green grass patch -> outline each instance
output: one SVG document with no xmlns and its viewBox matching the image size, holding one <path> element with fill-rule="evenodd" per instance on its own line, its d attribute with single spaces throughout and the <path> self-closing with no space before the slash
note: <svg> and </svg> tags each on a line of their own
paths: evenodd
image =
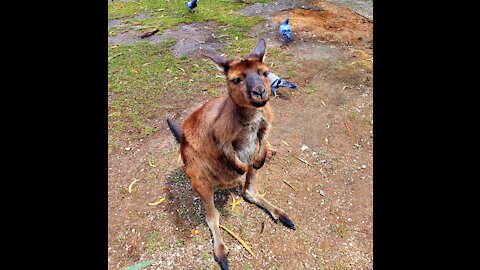
<svg viewBox="0 0 480 270">
<path fill-rule="evenodd" d="M 236 13 L 246 6 L 258 2 L 266 2 L 264 1 L 250 1 L 247 3 L 221 0 L 201 1 L 195 9 L 195 13 L 190 13 L 188 9 L 184 6 L 185 0 L 173 0 L 169 1 L 153 0 L 143 0 L 139 1 L 134 1 L 126 3 L 122 2 L 110 2 L 108 8 L 108 19 L 132 18 L 140 14 L 148 15 L 143 19 L 135 19 L 127 22 L 138 26 L 139 29 L 150 28 L 156 28 L 160 30 L 157 34 L 161 34 L 164 30 L 182 23 L 188 24 L 197 22 L 214 21 L 238 29 L 236 31 L 249 29 L 263 20 L 262 18 L 254 16 L 244 16 Z"/>
<path fill-rule="evenodd" d="M 343 238 L 346 234 L 347 233 L 347 229 L 346 225 L 342 223 L 342 224 L 339 225 L 337 229 L 337 232 L 340 236 L 341 237 Z"/>
<path fill-rule="evenodd" d="M 110 2 L 109 0 L 108 9 L 108 19 L 116 19 L 126 17 L 135 16 L 139 9 L 139 4 L 136 2 Z"/>
<path fill-rule="evenodd" d="M 175 58 L 168 49 L 176 42 L 171 40 L 164 40 L 160 45 L 143 42 L 126 45 L 120 45 L 108 48 L 108 56 L 112 58 L 108 61 L 109 115 L 108 119 L 109 127 L 109 146 L 114 147 L 120 135 L 126 133 L 132 139 L 138 139 L 143 138 L 155 132 L 157 128 L 148 124 L 157 112 L 166 108 L 163 104 L 177 104 L 176 108 L 182 108 L 182 103 L 178 103 L 179 99 L 186 101 L 202 95 L 203 90 L 215 87 L 220 87 L 224 82 L 224 78 L 215 76 L 219 72 L 205 59 L 192 59 L 185 57 Z"/>
<path fill-rule="evenodd" d="M 145 242 L 146 246 L 145 250 L 147 254 L 151 254 L 157 251 L 158 247 L 159 248 L 163 250 L 167 250 L 170 248 L 169 247 L 165 240 L 158 231 L 153 231 L 148 237 Z"/>
</svg>

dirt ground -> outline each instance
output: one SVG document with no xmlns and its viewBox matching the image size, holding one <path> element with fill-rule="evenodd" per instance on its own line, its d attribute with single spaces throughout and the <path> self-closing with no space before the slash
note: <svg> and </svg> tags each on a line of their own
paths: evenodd
<svg viewBox="0 0 480 270">
<path fill-rule="evenodd" d="M 260 171 L 258 188 L 271 203 L 285 210 L 298 229 L 293 231 L 274 221 L 262 210 L 243 201 L 233 212 L 230 205 L 233 196 L 240 198 L 239 188 L 215 192 L 215 204 L 220 213 L 220 222 L 241 237 L 251 248 L 255 256 L 251 256 L 238 241 L 222 230 L 222 236 L 230 252 L 228 256 L 230 269 L 373 269 L 373 70 L 373 19 L 366 11 L 361 15 L 342 1 L 275 1 L 277 5 L 254 4 L 247 7 L 241 13 L 262 16 L 268 21 L 254 28 L 253 36 L 267 35 L 267 65 L 269 60 L 268 48 L 280 48 L 281 42 L 276 32 L 279 24 L 289 17 L 295 41 L 284 49 L 295 54 L 294 76 L 287 79 L 299 85 L 298 89 L 279 89 L 280 96 L 271 101 L 274 112 L 274 121 L 268 141 L 276 152 Z M 108 176 L 108 269 L 121 269 L 142 261 L 153 260 L 152 264 L 144 269 L 221 269 L 213 258 L 213 243 L 209 229 L 204 219 L 204 208 L 198 196 L 193 192 L 183 171 L 182 162 L 177 162 L 179 148 L 166 124 L 165 117 L 174 117 L 177 122 L 183 121 L 194 107 L 207 101 L 207 96 L 191 103 L 189 109 L 181 110 L 174 109 L 155 118 L 159 130 L 141 140 L 131 140 L 109 155 Z M 198 57 L 192 53 L 195 43 L 213 50 L 219 45 L 207 38 L 217 25 L 210 23 L 184 25 L 151 38 L 152 43 L 166 38 L 189 39 L 187 43 L 178 42 L 172 49 L 175 55 L 186 54 L 190 57 Z M 109 45 L 135 42 L 134 34 L 130 39 L 126 34 L 109 39 Z M 372 1 L 355 1 L 365 6 L 372 5 Z M 161 204 L 154 206 L 147 204 L 165 198 Z M 110 20 L 109 27 L 120 24 L 119 20 Z M 135 180 L 134 184 L 129 192 L 128 187 Z"/>
</svg>

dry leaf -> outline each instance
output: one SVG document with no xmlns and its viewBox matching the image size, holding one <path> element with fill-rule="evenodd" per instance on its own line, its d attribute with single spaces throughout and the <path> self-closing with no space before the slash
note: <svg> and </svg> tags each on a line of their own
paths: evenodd
<svg viewBox="0 0 480 270">
<path fill-rule="evenodd" d="M 154 167 L 154 168 L 158 166 L 154 165 L 150 159 L 148 159 L 148 162 L 149 166 Z"/>
<path fill-rule="evenodd" d="M 223 228 L 225 230 L 241 243 L 248 252 L 249 252 L 253 257 L 254 255 L 250 248 L 243 240 L 230 230 L 224 226 L 223 225 L 219 225 L 219 227 Z"/>
<path fill-rule="evenodd" d="M 132 192 L 132 188 L 133 184 L 134 184 L 138 181 L 140 180 L 138 179 L 133 180 L 130 184 L 129 183 L 128 190 L 130 194 Z"/>
<path fill-rule="evenodd" d="M 166 198 L 161 198 L 159 201 L 151 203 L 147 203 L 151 206 L 154 206 L 159 204 L 163 202 L 165 199 Z"/>
<path fill-rule="evenodd" d="M 232 194 L 234 193 L 230 193 L 232 197 L 232 203 L 229 204 L 232 206 L 231 212 L 232 210 L 232 212 L 235 211 L 235 207 L 243 201 L 243 199 L 241 198 L 238 200 L 236 200 L 234 195 Z"/>
</svg>

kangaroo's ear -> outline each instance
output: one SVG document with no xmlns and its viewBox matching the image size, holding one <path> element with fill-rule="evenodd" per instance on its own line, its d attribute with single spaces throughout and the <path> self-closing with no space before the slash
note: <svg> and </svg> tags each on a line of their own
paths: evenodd
<svg viewBox="0 0 480 270">
<path fill-rule="evenodd" d="M 227 73 L 227 72 L 229 68 L 229 63 L 230 61 L 222 56 L 212 52 L 202 52 L 202 56 L 203 56 L 210 59 L 211 60 L 216 64 L 219 69 L 225 73 Z"/>
<path fill-rule="evenodd" d="M 263 62 L 264 57 L 266 50 L 266 43 L 264 39 L 262 38 L 260 38 L 256 46 L 247 58 L 250 57 L 257 57 L 261 61 Z"/>
</svg>

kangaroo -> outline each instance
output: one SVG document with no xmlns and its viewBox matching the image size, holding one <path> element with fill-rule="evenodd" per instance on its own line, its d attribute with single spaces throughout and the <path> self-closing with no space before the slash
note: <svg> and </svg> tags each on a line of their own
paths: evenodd
<svg viewBox="0 0 480 270">
<path fill-rule="evenodd" d="M 268 77 L 268 68 L 263 62 L 266 49 L 265 39 L 261 38 L 252 52 L 242 60 L 230 60 L 211 52 L 202 55 L 210 59 L 225 73 L 227 81 L 228 95 L 208 101 L 186 118 L 181 127 L 170 119 L 166 119 L 169 127 L 180 146 L 181 155 L 184 165 L 185 173 L 189 179 L 193 190 L 199 195 L 204 204 L 206 212 L 206 221 L 212 233 L 214 245 L 214 257 L 222 269 L 228 269 L 228 250 L 221 237 L 219 226 L 219 213 L 215 207 L 213 195 L 215 188 L 228 189 L 241 185 L 243 198 L 247 201 L 253 203 L 267 211 L 275 221 L 279 220 L 288 228 L 295 230 L 295 225 L 283 210 L 273 205 L 259 195 L 255 185 L 258 173 L 264 164 L 268 150 L 266 141 L 273 118 L 273 112 L 269 102 L 270 84 Z"/>
</svg>

